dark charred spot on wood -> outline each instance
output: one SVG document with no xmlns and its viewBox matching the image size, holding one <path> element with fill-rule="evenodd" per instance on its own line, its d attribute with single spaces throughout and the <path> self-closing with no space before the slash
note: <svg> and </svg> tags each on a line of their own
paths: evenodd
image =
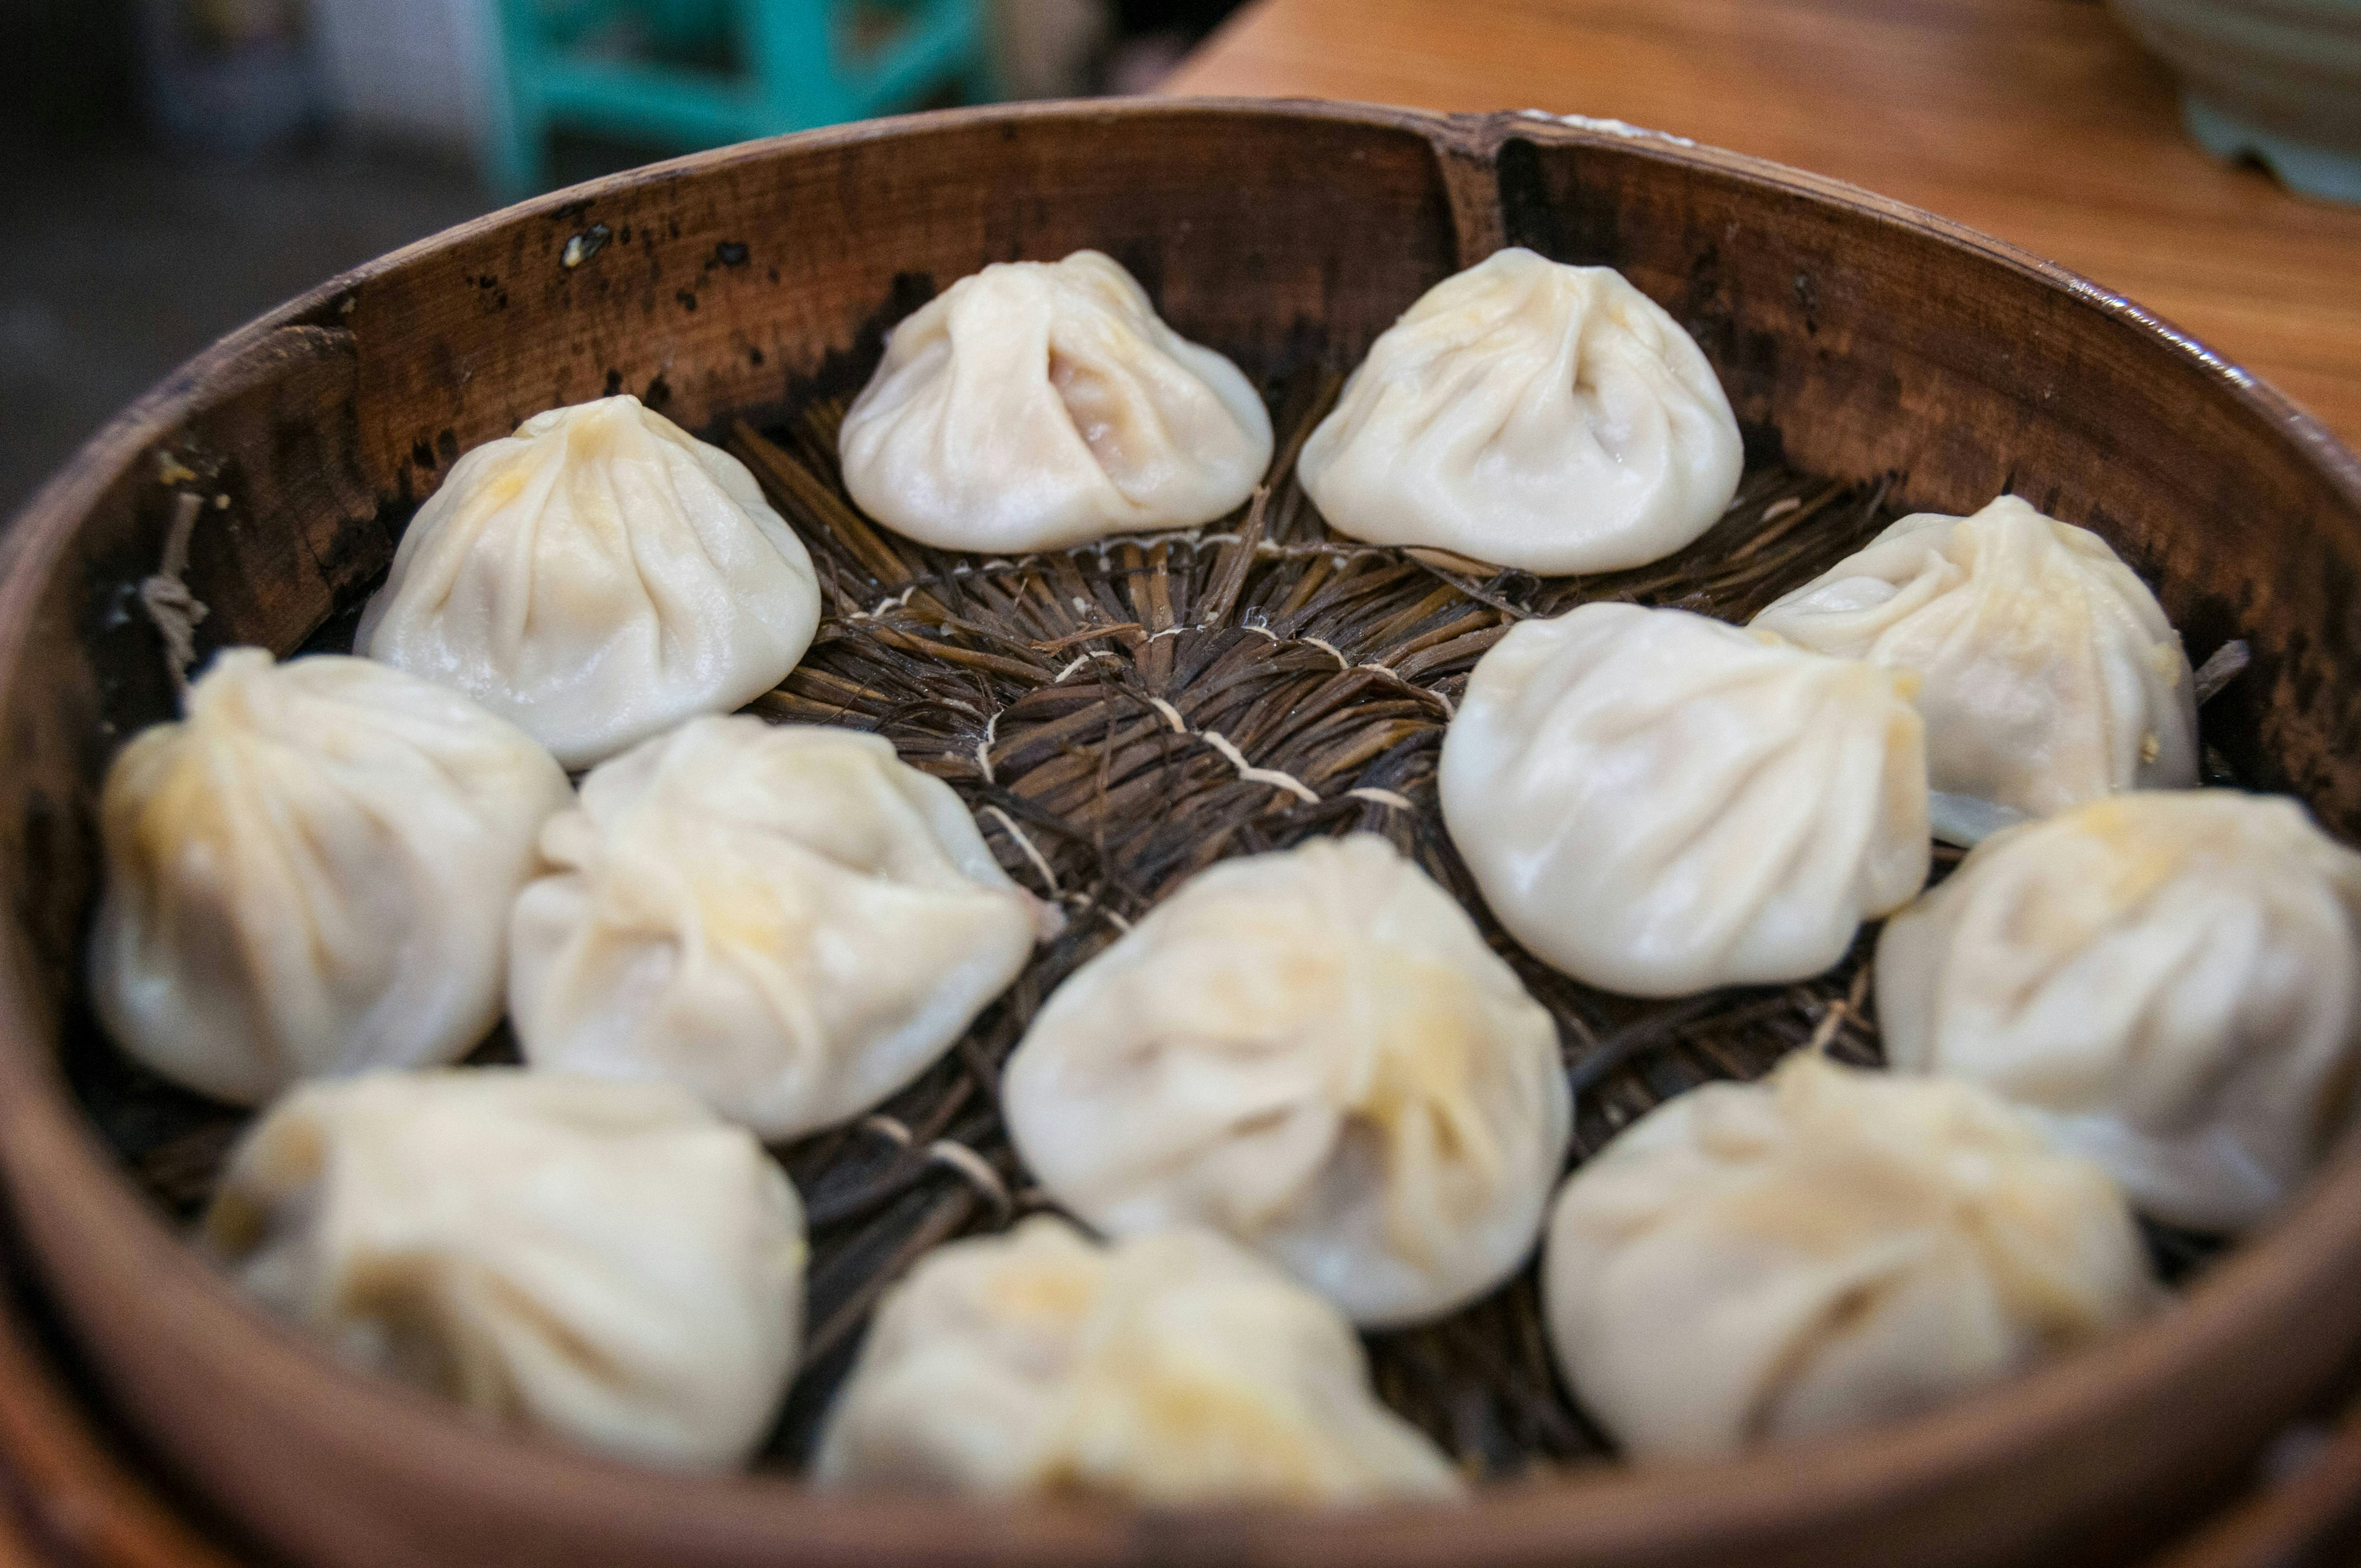
<svg viewBox="0 0 2361 1568">
<path fill-rule="evenodd" d="M 695 313 L 698 307 L 698 296 L 692 291 L 684 289 L 675 291 L 674 298 L 686 312 Z"/>
<path fill-rule="evenodd" d="M 1818 304 L 1816 288 L 1809 273 L 1799 270 L 1794 276 L 1792 288 L 1802 314 L 1806 335 L 1817 335 L 1818 329 Z"/>
<path fill-rule="evenodd" d="M 766 269 L 766 275 L 768 282 L 776 286 L 781 280 L 781 275 L 778 268 L 774 266 Z"/>
<path fill-rule="evenodd" d="M 610 397 L 618 395 L 623 390 L 623 378 L 620 369 L 610 367 L 606 370 L 603 385 L 603 395 Z"/>
<path fill-rule="evenodd" d="M 585 198 L 566 203 L 556 208 L 545 216 L 547 221 L 558 224 L 571 224 L 587 215 L 594 205 L 591 199 Z"/>
<path fill-rule="evenodd" d="M 446 426 L 435 434 L 434 451 L 445 466 L 456 462 L 461 454 L 455 431 Z"/>
<path fill-rule="evenodd" d="M 1541 169 L 1538 150 L 1530 140 L 1512 138 L 1501 145 L 1496 162 L 1499 206 L 1505 245 L 1529 248 L 1554 259 L 1568 260 L 1554 204 L 1551 200 Z"/>
<path fill-rule="evenodd" d="M 641 400 L 649 409 L 661 412 L 673 400 L 673 389 L 663 372 L 659 372 L 648 381 L 641 396 Z"/>
<path fill-rule="evenodd" d="M 765 365 L 765 356 L 761 347 L 750 345 L 747 353 L 750 365 L 758 368 Z"/>
<path fill-rule="evenodd" d="M 434 471 L 439 466 L 435 454 L 428 439 L 423 436 L 414 442 L 411 450 L 411 461 L 418 468 L 429 471 Z"/>
<path fill-rule="evenodd" d="M 890 284 L 884 302 L 853 326 L 850 346 L 828 348 L 817 369 L 808 374 L 789 377 L 787 394 L 790 406 L 850 397 L 864 385 L 883 357 L 884 338 L 891 328 L 934 299 L 937 290 L 931 273 L 909 271 L 896 274 Z"/>
<path fill-rule="evenodd" d="M 619 243 L 625 245 L 631 243 L 633 232 L 632 225 L 625 224 L 617 231 L 617 236 Z"/>
<path fill-rule="evenodd" d="M 718 243 L 706 269 L 708 272 L 716 268 L 735 269 L 746 266 L 750 259 L 750 249 L 745 244 L 732 241 L 723 241 Z"/>
</svg>

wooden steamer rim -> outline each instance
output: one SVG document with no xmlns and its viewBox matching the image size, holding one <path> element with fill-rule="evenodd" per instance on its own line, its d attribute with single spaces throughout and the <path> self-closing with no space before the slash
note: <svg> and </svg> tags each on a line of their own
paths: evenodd
<svg viewBox="0 0 2361 1568">
<path fill-rule="evenodd" d="M 1563 1481 L 1483 1491 L 1465 1508 L 1373 1509 L 1360 1514 L 1218 1508 L 1180 1515 L 1065 1501 L 1005 1507 L 809 1496 L 778 1477 L 670 1478 L 467 1424 L 439 1402 L 338 1368 L 299 1336 L 270 1322 L 174 1235 L 128 1182 L 68 1091 L 52 1044 L 59 1037 L 55 963 L 44 958 L 38 876 L 59 863 L 57 800 L 28 782 L 78 777 L 85 797 L 91 740 L 40 729 L 42 684 L 76 632 L 60 584 L 98 520 L 137 532 L 125 499 L 157 453 L 199 421 L 225 421 L 269 452 L 308 417 L 345 418 L 361 334 L 353 305 L 526 236 L 577 227 L 603 204 L 683 213 L 698 201 L 758 200 L 778 180 L 833 159 L 968 157 L 995 143 L 1022 174 L 1053 145 L 1125 144 L 1124 157 L 1152 163 L 1165 148 L 1206 149 L 1206 165 L 1299 137 L 1314 149 L 1415 145 L 1431 162 L 1435 217 L 1460 265 L 1566 216 L 1535 214 L 1565 190 L 1576 219 L 1595 192 L 1611 215 L 1605 228 L 1576 228 L 1568 248 L 1675 247 L 1680 237 L 1610 221 L 1660 191 L 1663 201 L 1712 201 L 1763 225 L 1721 240 L 1773 253 L 1823 241 L 1859 268 L 1817 299 L 1798 269 L 1792 305 L 1760 289 L 1744 300 L 1799 344 L 1849 330 L 1840 313 L 1882 296 L 1928 301 L 1923 361 L 1886 367 L 1906 404 L 1927 387 L 1958 390 L 1899 423 L 1894 439 L 1919 436 L 1934 414 L 1966 424 L 2008 412 L 1972 374 L 1994 352 L 2030 362 L 2013 426 L 1981 431 L 1984 447 L 2141 450 L 2140 437 L 2186 428 L 2191 456 L 2156 448 L 2152 494 L 2210 494 L 2252 477 L 2261 522 L 2236 536 L 2200 537 L 2198 525 L 2144 542 L 2160 561 L 2167 603 L 2221 563 L 2246 569 L 2237 612 L 2263 617 L 2361 579 L 2361 462 L 2281 396 L 2102 288 L 1971 230 L 1825 179 L 1612 125 L 1509 114 L 1449 117 L 1377 106 L 1221 100 L 1011 105 L 846 126 L 685 158 L 496 213 L 348 274 L 227 337 L 110 423 L 27 508 L 0 546 L 0 711 L 24 778 L 0 784 L 0 875 L 16 892 L 0 953 L 0 1169 L 28 1255 L 121 1409 L 171 1467 L 259 1537 L 297 1561 L 342 1563 L 1826 1563 L 1834 1552 L 1873 1554 L 1882 1563 L 2050 1562 L 2154 1540 L 2224 1483 L 2361 1348 L 2361 1161 L 2342 1159 L 2268 1233 L 2211 1272 L 2158 1321 L 1925 1418 L 1709 1464 L 1578 1473 Z M 2281 648 L 2259 629 L 2257 685 L 2278 703 L 2265 718 L 2332 826 L 2361 824 L 2361 770 L 2337 745 L 2356 728 L 2322 695 L 2319 659 L 2333 675 L 2361 679 L 2361 632 Z M 391 489 L 390 420 L 338 433 L 327 499 L 351 512 Z M 1858 367 L 1840 354 L 1780 361 L 1759 387 L 1733 386 L 1746 413 L 1819 398 Z M 1934 498 L 1987 486 L 1974 442 L 1938 438 L 1910 476 Z M 721 395 L 675 371 L 692 428 L 721 411 Z M 1055 190 L 1011 191 L 1005 200 L 1039 205 L 1042 231 L 1073 217 Z M 507 411 L 471 406 L 459 446 L 499 432 Z M 1846 426 L 1857 470 L 1881 462 L 1866 427 Z M 257 508 L 326 504 L 281 473 L 294 495 L 266 495 Z M 2299 541 L 2317 558 L 2298 563 L 2275 545 Z M 1846 471 L 1825 454 L 1804 454 L 1822 472 Z"/>
</svg>

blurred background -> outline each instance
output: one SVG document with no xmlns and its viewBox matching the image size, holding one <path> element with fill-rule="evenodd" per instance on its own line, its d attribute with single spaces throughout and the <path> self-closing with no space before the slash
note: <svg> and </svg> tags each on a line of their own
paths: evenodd
<svg viewBox="0 0 2361 1568">
<path fill-rule="evenodd" d="M 678 152 L 840 121 L 961 102 L 1159 92 L 1346 98 L 1468 112 L 1533 109 L 1653 127 L 1828 175 L 1933 210 L 2094 277 L 2265 377 L 2361 445 L 2361 0 L 0 0 L 0 519 L 7 516 L 108 416 L 223 332 L 347 268 L 523 195 Z"/>
<path fill-rule="evenodd" d="M 991 98 L 1037 98 L 1150 91 L 1238 0 L 927 0 L 860 5 L 793 0 L 0 0 L 0 519 L 8 516 L 106 418 L 218 334 L 337 272 L 522 195 L 693 148 L 864 115 Z"/>
</svg>

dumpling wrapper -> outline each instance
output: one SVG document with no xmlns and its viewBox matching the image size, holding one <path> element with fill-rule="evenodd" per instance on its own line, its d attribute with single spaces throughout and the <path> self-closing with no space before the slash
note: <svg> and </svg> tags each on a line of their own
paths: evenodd
<svg viewBox="0 0 2361 1568">
<path fill-rule="evenodd" d="M 901 762 L 880 737 L 820 726 L 775 726 L 745 716 L 698 719 L 596 768 L 583 783 L 578 807 L 550 821 L 541 845 L 553 869 L 515 901 L 511 1012 L 525 1058 L 538 1068 L 675 1082 L 772 1141 L 858 1116 L 918 1076 L 1010 982 L 1059 917 L 1003 872 L 950 787 Z"/>
<path fill-rule="evenodd" d="M 767 1432 L 797 1360 L 806 1250 L 802 1208 L 790 1182 L 749 1134 L 722 1124 L 678 1090 L 495 1068 L 374 1076 L 301 1088 L 271 1108 L 234 1153 L 203 1229 L 206 1244 L 269 1309 L 317 1336 L 346 1362 L 452 1398 L 483 1420 L 537 1430 L 609 1455 L 675 1470 L 714 1470 L 740 1464 Z"/>
<path fill-rule="evenodd" d="M 573 798 L 562 770 L 533 739 L 461 696 L 371 661 L 324 654 L 277 663 L 260 648 L 225 649 L 187 694 L 185 718 L 148 728 L 120 751 L 107 773 L 98 813 L 106 875 L 88 963 L 93 1003 L 110 1036 L 130 1056 L 176 1083 L 237 1104 L 260 1103 L 301 1078 L 447 1062 L 474 1047 L 498 1022 L 506 974 L 508 914 L 516 893 L 537 870 L 536 837 L 544 821 Z"/>
<path fill-rule="evenodd" d="M 1336 1310 L 1221 1235 L 1200 1229 L 1153 1234 L 1097 1245 L 1058 1218 L 1035 1216 L 1004 1235 L 960 1240 L 932 1251 L 884 1298 L 822 1434 L 813 1475 L 821 1488 L 917 1491 L 1003 1497 L 1082 1492 L 1155 1506 L 1249 1500 L 1312 1505 L 1456 1497 L 1462 1486 L 1448 1460 L 1423 1434 L 1376 1401 L 1360 1342 Z"/>
<path fill-rule="evenodd" d="M 1940 838 L 1969 845 L 2012 820 L 2046 816 L 2120 790 L 2192 787 L 2199 781 L 2194 680 L 2182 643 L 2149 589 L 2098 534 L 2049 519 L 2015 496 L 2004 495 L 1969 518 L 1923 512 L 1896 521 L 1861 551 L 1766 608 L 1752 624 L 1821 652 L 1912 670 L 1923 678 L 1916 701 L 1926 718 L 1934 828 Z"/>
<path fill-rule="evenodd" d="M 1365 834 L 1224 861 L 1192 878 L 1053 992 L 1006 1064 L 1003 1108 L 1019 1155 L 1062 1207 L 1115 1235 L 1203 1223 L 1263 1252 L 1365 1325 L 1402 1323 L 1438 1316 L 1492 1289 L 1528 1255 L 1570 1137 L 1571 1108 L 1554 1024 L 1444 890 L 1381 839 Z"/>
<path fill-rule="evenodd" d="M 1916 677 L 1867 663 L 1829 658 L 1687 612 L 1598 601 L 1550 620 L 1523 620 L 1480 659 L 1446 734 L 1438 773 L 1445 824 L 1495 916 L 1528 950 L 1584 982 L 1638 996 L 1677 996 L 1725 985 L 1785 981 L 1822 972 L 1842 958 L 1862 920 L 1905 905 L 1923 885 L 1930 863 L 1921 718 L 1908 699 Z"/>
<path fill-rule="evenodd" d="M 1943 884 L 1888 923 L 1876 956 L 1877 1008 L 1889 1058 L 1896 1069 L 1970 1079 L 2017 1102 L 2059 1143 L 2108 1167 L 2141 1210 L 2171 1223 L 2216 1232 L 2252 1227 L 2285 1201 L 2354 1121 L 2361 1056 L 2361 856 L 2328 839 L 2294 800 L 2205 790 L 2126 794 L 1998 834 L 1977 848 Z"/>
<path fill-rule="evenodd" d="M 403 533 L 388 582 L 366 605 L 354 651 L 465 693 L 539 739 L 569 770 L 586 767 L 698 714 L 730 712 L 780 684 L 809 646 L 820 616 L 818 580 L 806 550 L 740 461 L 624 395 L 546 411 L 462 456 Z"/>
<path fill-rule="evenodd" d="M 1257 389 L 1229 359 L 1171 331 L 1130 273 L 1104 254 L 1082 249 L 1058 262 L 997 262 L 961 280 L 891 330 L 881 364 L 841 422 L 840 451 L 845 487 L 866 514 L 919 543 L 950 550 L 1014 553 L 1078 544 L 1119 532 L 1192 526 L 1220 518 L 1245 501 L 1265 476 L 1275 444 L 1268 414 Z"/>
<path fill-rule="evenodd" d="M 1970 1085 L 1848 1069 L 1802 1050 L 1759 1084 L 1709 1084 L 1672 1099 L 1631 1124 L 1568 1179 L 1550 1220 L 1543 1258 L 1544 1319 L 1558 1362 L 1580 1402 L 1634 1458 L 1718 1456 L 1757 1442 L 1870 1424 L 1922 1411 L 2135 1321 L 2160 1297 L 2124 1196 L 2097 1165 L 2049 1150 L 2036 1128 L 1993 1095 Z"/>
<path fill-rule="evenodd" d="M 1725 512 L 1742 473 L 1743 448 L 1732 411 L 1708 361 L 1680 324 L 1610 268 L 1567 266 L 1512 247 L 1434 286 L 1379 337 L 1304 447 L 1298 466 L 1305 490 L 1337 531 L 1377 544 L 1428 547 L 1546 576 L 1613 571 L 1656 561 L 1691 543 Z"/>
</svg>

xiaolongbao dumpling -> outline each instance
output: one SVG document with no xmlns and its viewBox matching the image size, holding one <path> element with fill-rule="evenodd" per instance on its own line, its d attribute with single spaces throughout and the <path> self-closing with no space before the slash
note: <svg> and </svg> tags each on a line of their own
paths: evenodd
<svg viewBox="0 0 2361 1568">
<path fill-rule="evenodd" d="M 475 1046 L 499 1020 L 506 964 L 509 907 L 535 868 L 539 827 L 572 797 L 563 772 L 533 740 L 461 696 L 368 660 L 321 655 L 277 663 L 260 648 L 225 649 L 188 692 L 185 718 L 148 729 L 119 752 L 107 774 L 98 815 L 107 872 L 89 959 L 93 1002 L 110 1036 L 133 1058 L 175 1082 L 235 1103 L 259 1103 L 299 1078 L 450 1061 Z"/>
<path fill-rule="evenodd" d="M 1438 780 L 1446 826 L 1495 916 L 1525 948 L 1578 980 L 1643 997 L 1679 995 L 1731 984 L 1784 981 L 1819 973 L 1842 958 L 1861 921 L 1905 904 L 1924 883 L 1929 863 L 1921 720 L 1908 699 L 1914 676 L 1857 662 L 1832 659 L 1684 611 L 1593 602 L 1554 620 L 1521 621 L 1479 661 L 1444 740 Z"/>
<path fill-rule="evenodd" d="M 1978 1087 L 1847 1069 L 1807 1050 L 1792 1056 L 1763 1083 L 1708 1085 L 1669 1101 L 1630 1126 L 1568 1179 L 1550 1221 L 1543 1257 L 1544 1317 L 1557 1359 L 1578 1399 L 1633 1457 L 1719 1455 L 1760 1441 L 1812 1434 L 1904 1416 L 2020 1371 L 2047 1354 L 2077 1346 L 2142 1314 L 2158 1298 L 2141 1241 L 2120 1191 L 2096 1165 L 2050 1150 L 2033 1125 Z"/>
<path fill-rule="evenodd" d="M 2020 1104 L 2061 1144 L 2107 1166 L 2142 1210 L 2170 1223 L 2204 1229 L 2240 1229 L 2259 1222 L 2290 1196 L 2353 1120 L 2361 1048 L 2361 856 L 2326 839 L 2295 801 L 2211 790 L 2128 794 L 2003 832 L 1978 847 L 1943 884 L 1888 924 L 1876 955 L 1877 1006 L 1888 1054 L 1895 1068 L 1971 1079 Z"/>
<path fill-rule="evenodd" d="M 541 844 L 555 871 L 528 886 L 514 905 L 511 1014 L 526 1058 L 535 1066 L 620 1078 L 668 1080 L 773 1141 L 854 1117 L 917 1077 L 1016 977 L 1053 915 L 1001 871 L 958 797 L 947 785 L 902 763 L 883 738 L 827 727 L 774 726 L 743 716 L 698 719 L 596 768 L 583 783 L 578 806 L 550 821 Z"/>
<path fill-rule="evenodd" d="M 502 1069 L 380 1075 L 301 1088 L 273 1107 L 235 1152 L 203 1228 L 208 1245 L 270 1310 L 323 1338 L 346 1361 L 456 1399 L 483 1418 L 540 1429 L 589 1449 L 666 1468 L 713 1469 L 741 1463 L 767 1431 L 797 1359 L 806 1253 L 802 1210 L 792 1186 L 748 1133 L 723 1125 L 680 1091 Z"/>
<path fill-rule="evenodd" d="M 1553 1022 L 1443 889 L 1377 836 L 1357 835 L 1222 862 L 1194 877 L 1049 996 L 1004 1073 L 1004 1111 L 1019 1154 L 1062 1207 L 1117 1235 L 1202 1223 L 1264 1252 L 1366 1325 L 1435 1317 L 1493 1288 L 1528 1255 L 1570 1136 L 1571 1111 Z"/>
<path fill-rule="evenodd" d="M 536 737 L 570 770 L 585 767 L 695 715 L 731 711 L 779 684 L 808 648 L 819 620 L 818 581 L 805 549 L 741 463 L 626 395 L 547 411 L 462 456 L 403 534 L 389 580 L 365 607 L 355 651 L 464 692 Z"/>
<path fill-rule="evenodd" d="M 1427 546 L 1543 575 L 1607 572 L 1655 561 L 1688 544 L 1719 518 L 1734 495 L 1744 461 L 1740 432 L 1710 364 L 1677 322 L 1611 269 L 1557 264 L 1524 248 L 1508 248 L 1433 287 L 1380 336 L 1303 448 L 1298 467 L 1306 491 L 1337 531 L 1378 544 Z"/>
<path fill-rule="evenodd" d="M 958 1241 L 929 1253 L 884 1300 L 824 1431 L 814 1471 L 819 1486 L 1008 1497 L 1078 1490 L 1152 1506 L 1246 1499 L 1307 1504 L 1451 1497 L 1461 1489 L 1455 1470 L 1431 1442 L 1372 1397 L 1365 1355 L 1352 1328 L 1334 1309 L 1224 1238 L 1203 1229 L 1152 1234 L 1098 1246 L 1061 1221 L 1041 1215 L 1004 1235 Z"/>
<path fill-rule="evenodd" d="M 1017 552 L 1076 544 L 1117 532 L 1195 525 L 1221 517 L 1246 499 L 1268 466 L 1274 444 L 1268 415 L 1256 389 L 1230 360 L 1172 332 L 1129 272 L 1105 255 L 1082 249 L 1056 263 L 995 263 L 961 280 L 891 330 L 882 363 L 843 421 L 839 442 L 844 484 L 854 501 L 873 518 L 920 543 L 958 551 Z"/>
<path fill-rule="evenodd" d="M 1969 518 L 1923 512 L 1896 521 L 1864 549 L 1767 608 L 1753 624 L 1815 651 L 1914 670 L 1924 678 L 1917 701 L 1926 718 L 1934 827 L 1942 838 L 1970 844 L 2010 819 L 2043 816 L 2124 789 L 2190 787 L 2198 782 L 2194 681 L 2180 639 L 2147 587 L 2097 534 L 2048 519 L 2018 498 L 2004 495 Z"/>
</svg>

